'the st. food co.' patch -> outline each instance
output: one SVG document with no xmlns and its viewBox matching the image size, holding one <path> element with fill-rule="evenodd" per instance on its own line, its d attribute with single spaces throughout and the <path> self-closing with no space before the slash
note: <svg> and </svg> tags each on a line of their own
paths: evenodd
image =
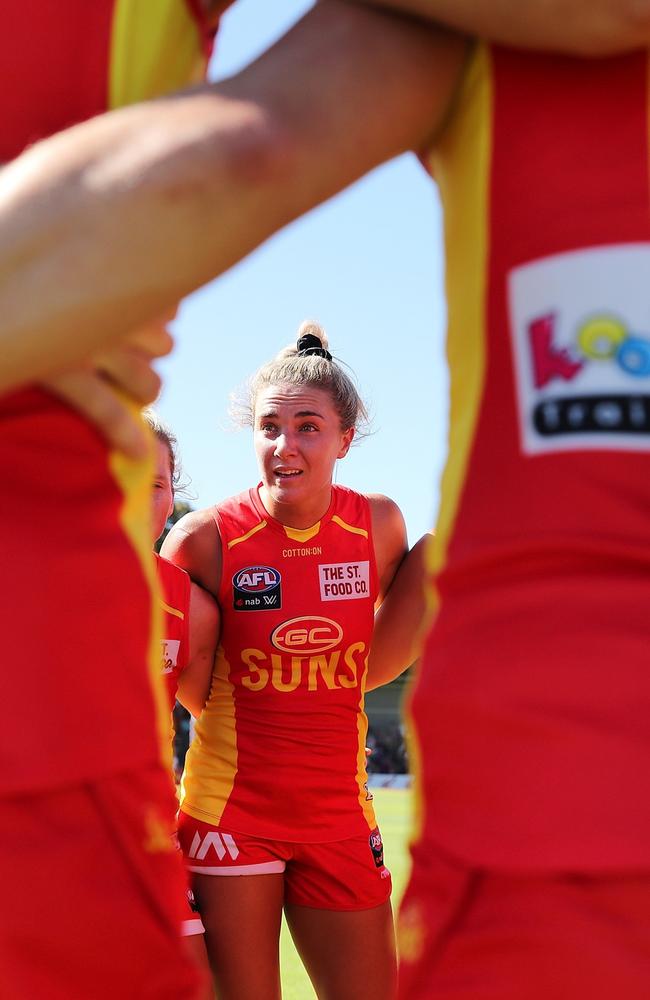
<svg viewBox="0 0 650 1000">
<path fill-rule="evenodd" d="M 276 610 L 281 608 L 281 574 L 276 569 L 266 566 L 250 566 L 239 570 L 233 577 L 233 606 L 236 611 L 255 610 Z"/>
</svg>

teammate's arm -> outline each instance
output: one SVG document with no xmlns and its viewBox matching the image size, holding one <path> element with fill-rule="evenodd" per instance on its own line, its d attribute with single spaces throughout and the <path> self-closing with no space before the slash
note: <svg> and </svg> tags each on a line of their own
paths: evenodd
<svg viewBox="0 0 650 1000">
<path fill-rule="evenodd" d="M 421 653 L 426 615 L 424 550 L 431 537 L 428 533 L 420 539 L 406 555 L 402 561 L 384 601 L 376 613 L 365 688 L 371 690 L 393 680 L 416 661 Z"/>
<path fill-rule="evenodd" d="M 189 644 L 189 661 L 179 676 L 177 697 L 183 706 L 195 717 L 200 714 L 208 698 L 220 625 L 219 609 L 214 599 L 203 589 L 192 582 L 190 596 L 189 621 L 190 625 Z"/>
<path fill-rule="evenodd" d="M 103 115 L 35 145 L 0 173 L 0 391 L 67 367 L 166 309 L 196 287 L 227 269 L 276 230 L 345 187 L 384 160 L 427 143 L 443 121 L 462 68 L 466 43 L 449 32 L 399 15 L 349 5 L 341 0 L 323 0 L 263 56 L 231 80 Z"/>
<path fill-rule="evenodd" d="M 508 45 L 541 50 L 549 50 L 584 56 L 602 56 L 648 46 L 650 42 L 650 0 L 349 0 L 355 3 L 412 13 L 423 18 L 443 23 L 455 29 Z"/>
<path fill-rule="evenodd" d="M 217 601 L 221 576 L 221 542 L 215 519 L 209 509 L 190 512 L 176 522 L 166 537 L 161 548 L 161 555 L 185 570 L 195 582 Z"/>
<path fill-rule="evenodd" d="M 390 588 L 398 568 L 407 550 L 407 540 L 405 523 L 401 512 L 396 503 L 384 495 L 372 494 L 368 496 L 371 512 L 373 540 L 379 583 L 379 590 L 376 606 L 381 604 Z"/>
</svg>

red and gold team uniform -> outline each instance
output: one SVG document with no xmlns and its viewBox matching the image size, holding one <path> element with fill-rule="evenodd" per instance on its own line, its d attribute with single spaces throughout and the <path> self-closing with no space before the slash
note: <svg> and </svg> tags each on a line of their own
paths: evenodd
<svg viewBox="0 0 650 1000">
<path fill-rule="evenodd" d="M 162 674 L 166 688 L 170 710 L 174 708 L 180 675 L 189 662 L 189 621 L 191 581 L 188 573 L 156 553 L 155 560 L 157 576 L 161 592 L 161 606 L 163 615 L 162 640 Z"/>
<path fill-rule="evenodd" d="M 0 729 L 1 789 L 0 879 L 11 905 L 0 919 L 0 978 L 3 994 L 17 998 L 47 996 L 49 1000 L 116 996 L 128 983 L 133 996 L 192 997 L 197 979 L 177 944 L 179 922 L 184 916 L 185 877 L 171 844 L 175 800 L 169 776 L 169 715 L 160 675 L 159 613 L 150 540 L 151 467 L 113 454 L 83 420 L 48 393 L 32 388 L 0 399 L 0 460 L 11 488 L 2 491 L 3 638 L 6 668 L 3 680 L 4 716 Z M 2 67 L 0 161 L 14 158 L 27 144 L 92 115 L 196 81 L 205 71 L 211 38 L 194 0 L 64 0 L 55 4 L 18 0 L 4 4 L 0 49 Z"/>
<path fill-rule="evenodd" d="M 369 504 L 364 496 L 334 485 L 330 507 L 320 522 L 305 531 L 289 528 L 271 518 L 254 488 L 213 508 L 224 556 L 219 598 L 223 626 L 210 699 L 196 726 L 183 781 L 179 834 L 190 871 L 228 875 L 285 871 L 287 901 L 331 909 L 361 909 L 382 903 L 390 892 L 390 876 L 383 864 L 381 841 L 366 783 L 364 690 L 377 584 Z"/>
<path fill-rule="evenodd" d="M 186 572 L 158 554 L 155 554 L 155 567 L 161 595 L 162 622 L 161 669 L 166 689 L 170 713 L 174 711 L 180 675 L 188 664 L 190 653 L 190 608 L 191 580 Z M 188 906 L 185 912 L 181 927 L 182 936 L 204 933 L 204 927 L 197 908 L 192 890 L 188 886 L 186 892 Z M 173 724 L 170 723 L 170 735 L 173 740 Z M 178 843 L 174 836 L 174 844 Z"/>
<path fill-rule="evenodd" d="M 650 757 L 647 582 L 650 576 L 650 321 L 649 72 L 646 52 L 592 61 L 509 50 L 477 45 L 452 115 L 431 159 L 445 211 L 451 390 L 450 458 L 443 480 L 442 508 L 432 555 L 436 615 L 412 702 L 420 764 L 421 820 L 414 851 L 414 873 L 402 916 L 402 995 L 412 1000 L 443 995 L 458 998 L 572 996 L 641 998 L 650 983 Z M 560 874 L 582 872 L 574 881 Z"/>
</svg>

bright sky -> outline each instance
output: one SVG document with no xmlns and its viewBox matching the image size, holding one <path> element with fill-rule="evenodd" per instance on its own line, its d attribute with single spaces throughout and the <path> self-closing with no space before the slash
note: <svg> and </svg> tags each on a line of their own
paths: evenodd
<svg viewBox="0 0 650 1000">
<path fill-rule="evenodd" d="M 228 394 L 282 347 L 295 340 L 295 332 L 304 318 L 317 319 L 327 330 L 332 352 L 352 368 L 372 416 L 372 433 L 339 464 L 336 480 L 359 491 L 384 493 L 396 500 L 404 513 L 411 543 L 432 526 L 438 499 L 438 481 L 446 450 L 447 378 L 443 355 L 444 315 L 440 208 L 435 187 L 412 155 L 391 162 L 279 234 L 226 275 L 185 301 L 175 326 L 178 348 L 162 368 L 166 384 L 158 409 L 177 434 L 194 506 L 207 506 L 258 482 L 250 432 L 233 430 L 228 415 Z M 252 59 L 311 5 L 307 0 L 239 0 L 224 18 L 212 71 L 214 78 L 228 75 Z"/>
</svg>

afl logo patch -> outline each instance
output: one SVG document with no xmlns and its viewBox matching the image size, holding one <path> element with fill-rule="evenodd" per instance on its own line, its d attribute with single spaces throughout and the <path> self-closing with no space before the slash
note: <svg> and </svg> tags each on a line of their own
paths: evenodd
<svg viewBox="0 0 650 1000">
<path fill-rule="evenodd" d="M 232 578 L 233 590 L 233 604 L 234 610 L 276 610 L 281 608 L 281 574 L 276 569 L 266 566 L 251 566 L 240 569 Z"/>
<path fill-rule="evenodd" d="M 302 616 L 284 622 L 275 629 L 271 635 L 271 644 L 280 651 L 296 655 L 308 655 L 322 653 L 340 644 L 343 637 L 343 630 L 339 624 L 330 619 L 317 616 Z"/>
</svg>

